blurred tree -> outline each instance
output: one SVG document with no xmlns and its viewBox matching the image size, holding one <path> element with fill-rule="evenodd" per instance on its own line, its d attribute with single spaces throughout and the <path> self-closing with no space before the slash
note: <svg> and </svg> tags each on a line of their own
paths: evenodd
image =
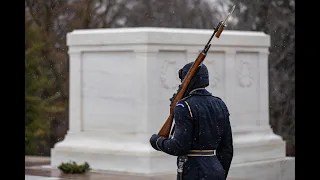
<svg viewBox="0 0 320 180">
<path fill-rule="evenodd" d="M 232 29 L 243 30 L 262 31 L 271 36 L 271 44 L 269 58 L 269 76 L 270 120 L 270 124 L 275 133 L 281 135 L 288 144 L 287 155 L 294 155 L 295 139 L 295 0 L 275 0 L 265 1 L 261 0 L 257 1 L 245 0 L 230 0 L 232 4 L 236 4 L 237 8 L 234 15 L 237 19 L 238 23 L 231 27 Z"/>
<path fill-rule="evenodd" d="M 55 106 L 63 108 L 51 113 L 47 118 L 46 123 L 50 123 L 49 129 L 46 129 L 50 136 L 46 149 L 50 149 L 58 141 L 63 140 L 68 128 L 68 108 L 69 74 L 69 65 L 66 41 L 66 34 L 75 29 L 82 29 L 105 28 L 122 26 L 124 16 L 128 11 L 128 7 L 132 6 L 136 0 L 72 0 L 68 1 L 62 0 L 25 0 L 25 4 L 26 16 L 31 24 L 26 24 L 28 28 L 32 27 L 33 29 L 26 30 L 26 44 L 34 44 L 38 47 L 28 51 L 31 55 L 26 55 L 26 59 L 33 62 L 28 71 L 35 71 L 31 68 L 40 68 L 42 73 L 37 74 L 36 78 L 43 79 L 38 86 L 45 89 L 41 90 L 44 97 L 55 97 L 52 103 L 49 107 L 53 108 Z M 45 108 L 39 108 L 35 117 L 42 117 L 41 113 L 46 114 Z M 44 85 L 50 81 L 50 87 L 44 88 Z M 29 58 L 38 57 L 40 60 L 29 60 Z M 26 109 L 27 113 L 33 114 L 31 109 Z M 43 102 L 43 99 L 37 99 L 38 103 Z M 30 80 L 26 85 L 34 86 L 30 84 Z M 36 124 L 41 122 L 34 122 Z"/>
<path fill-rule="evenodd" d="M 50 76 L 50 71 L 42 66 L 45 60 L 45 56 L 43 56 L 43 51 L 47 45 L 44 41 L 43 30 L 36 25 L 30 18 L 30 17 L 26 11 L 25 28 L 25 79 L 26 84 L 25 87 L 25 110 L 26 114 L 25 119 L 25 154 L 34 155 L 42 155 L 44 150 L 48 146 L 47 141 L 49 137 L 50 121 L 50 113 L 58 111 L 57 107 L 52 106 L 52 102 L 54 102 L 57 96 L 46 96 L 46 91 L 51 88 L 52 84 L 49 78 Z"/>
<path fill-rule="evenodd" d="M 212 29 L 218 22 L 220 17 L 217 8 L 210 8 L 209 2 L 202 0 L 172 0 L 168 1 L 150 0 L 139 0 L 132 8 L 126 20 L 126 25 L 132 27 L 162 27 L 185 28 L 191 28 Z"/>
</svg>

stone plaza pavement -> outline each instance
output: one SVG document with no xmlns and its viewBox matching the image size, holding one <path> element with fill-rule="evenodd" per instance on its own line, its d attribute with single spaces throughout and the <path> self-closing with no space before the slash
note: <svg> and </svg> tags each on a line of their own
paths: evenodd
<svg viewBox="0 0 320 180">
<path fill-rule="evenodd" d="M 72 180 L 70 179 L 79 180 L 174 180 L 176 179 L 175 175 L 170 175 L 146 176 L 127 174 L 119 174 L 107 172 L 90 172 L 80 175 L 67 175 L 60 173 L 59 169 L 54 169 L 50 168 L 50 157 L 33 157 L 25 156 L 25 180 Z M 228 178 L 228 180 L 244 180 L 242 179 Z"/>
</svg>

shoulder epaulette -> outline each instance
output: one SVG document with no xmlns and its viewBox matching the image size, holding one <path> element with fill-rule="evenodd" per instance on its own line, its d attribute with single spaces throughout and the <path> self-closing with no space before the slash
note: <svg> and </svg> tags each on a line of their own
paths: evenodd
<svg viewBox="0 0 320 180">
<path fill-rule="evenodd" d="M 191 97 L 193 95 L 189 95 L 185 97 L 180 100 L 181 101 L 182 101 L 187 105 L 189 113 L 192 119 L 192 117 L 193 117 L 190 105 L 188 104 L 187 99 Z M 180 105 L 183 107 L 185 106 Z M 176 104 L 179 105 L 181 104 Z"/>
</svg>

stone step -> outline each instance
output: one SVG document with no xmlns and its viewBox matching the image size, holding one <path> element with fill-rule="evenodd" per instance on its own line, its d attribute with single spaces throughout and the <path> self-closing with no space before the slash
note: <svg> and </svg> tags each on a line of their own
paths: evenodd
<svg viewBox="0 0 320 180">
<path fill-rule="evenodd" d="M 65 174 L 61 173 L 58 169 L 50 167 L 50 157 L 25 156 L 25 163 L 26 164 L 25 171 L 25 180 L 67 180 L 71 179 L 84 180 L 171 180 L 176 180 L 176 174 L 166 175 L 155 175 L 151 176 L 135 175 L 123 173 L 103 172 L 99 172 L 91 171 L 84 174 Z M 226 180 L 243 180 L 245 179 L 229 178 Z"/>
<path fill-rule="evenodd" d="M 58 169 L 54 169 L 46 167 L 36 166 L 31 167 L 29 166 L 30 167 L 25 167 L 25 170 L 26 180 L 67 180 L 71 179 L 84 180 L 171 180 L 175 180 L 177 176 L 173 175 L 159 175 L 149 176 L 121 174 L 111 173 L 88 172 L 84 174 L 65 174 L 61 173 Z M 226 180 L 245 180 L 243 179 L 229 178 Z"/>
</svg>

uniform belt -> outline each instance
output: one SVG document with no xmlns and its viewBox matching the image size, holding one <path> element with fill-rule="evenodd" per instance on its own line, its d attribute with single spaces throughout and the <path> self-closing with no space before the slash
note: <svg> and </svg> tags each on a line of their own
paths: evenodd
<svg viewBox="0 0 320 180">
<path fill-rule="evenodd" d="M 215 156 L 216 154 L 215 150 L 190 150 L 187 155 L 188 156 Z"/>
</svg>

